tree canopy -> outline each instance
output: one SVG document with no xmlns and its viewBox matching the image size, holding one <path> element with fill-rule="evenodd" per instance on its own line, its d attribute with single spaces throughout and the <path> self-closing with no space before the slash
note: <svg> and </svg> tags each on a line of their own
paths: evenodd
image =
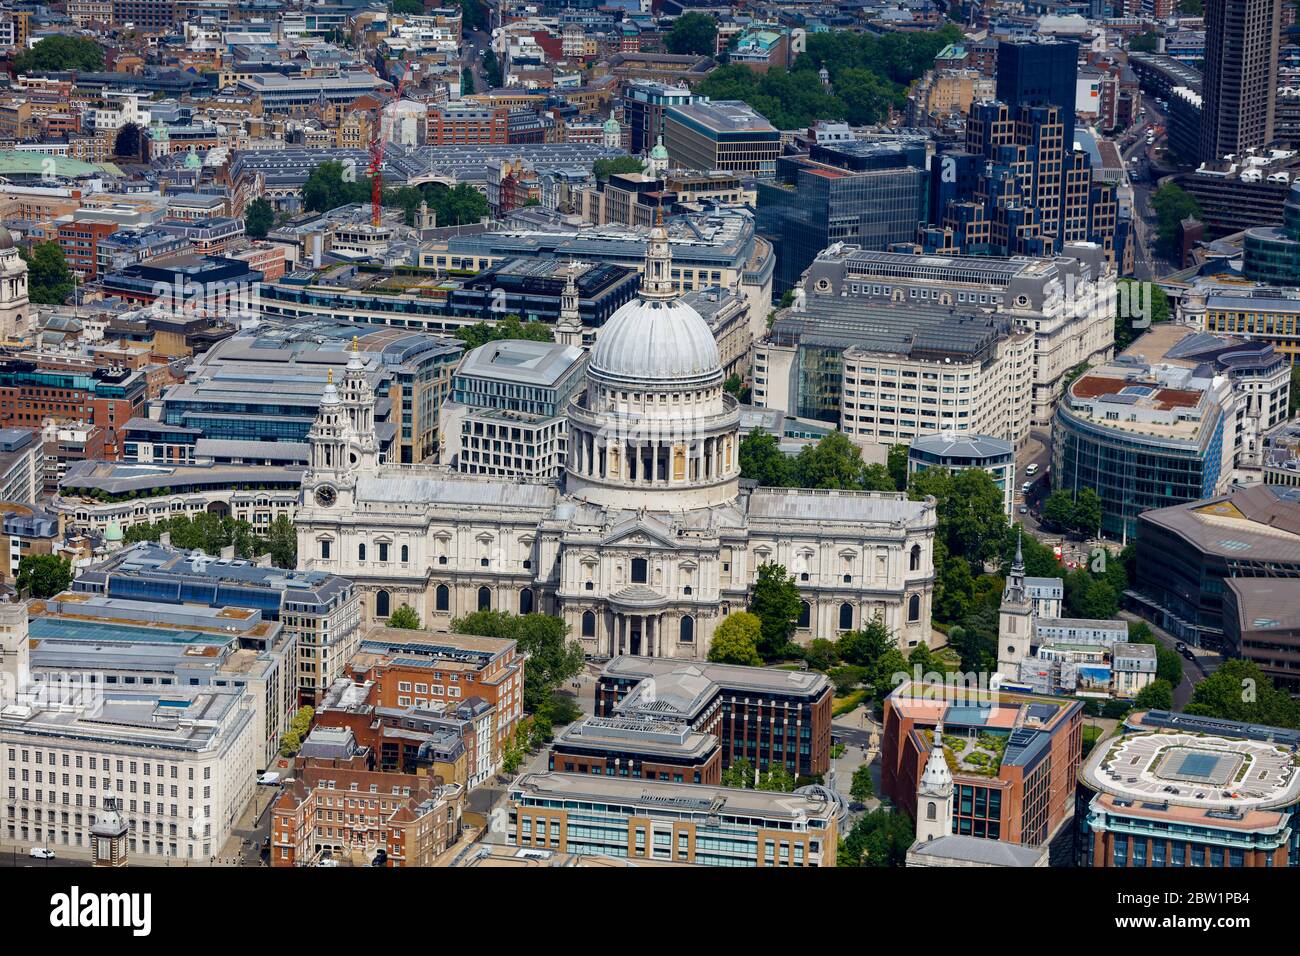
<svg viewBox="0 0 1300 956">
<path fill-rule="evenodd" d="M 296 568 L 297 536 L 292 521 L 287 515 L 280 515 L 268 527 L 265 535 L 259 535 L 248 521 L 204 512 L 191 516 L 177 515 L 152 523 L 141 523 L 130 526 L 124 533 L 124 543 L 131 544 L 141 541 L 159 541 L 163 533 L 168 533 L 174 547 L 185 550 L 198 550 L 216 558 L 224 548 L 234 546 L 235 557 L 248 559 L 268 553 L 275 567 Z"/>
<path fill-rule="evenodd" d="M 717 22 L 712 16 L 704 13 L 691 11 L 685 13 L 677 18 L 663 38 L 665 46 L 671 54 L 694 54 L 711 56 L 716 52 Z"/>
<path fill-rule="evenodd" d="M 710 647 L 708 658 L 711 662 L 761 667 L 762 661 L 757 649 L 762 635 L 762 621 L 754 614 L 742 611 L 729 614 L 716 628 Z"/>
<path fill-rule="evenodd" d="M 618 174 L 639 173 L 643 172 L 645 165 L 641 159 L 635 156 L 621 156 L 617 157 L 596 159 L 592 165 L 593 176 L 599 180 L 608 180 L 611 175 Z"/>
<path fill-rule="evenodd" d="M 41 39 L 32 48 L 17 55 L 13 61 L 13 73 L 18 74 L 32 74 L 63 71 L 98 72 L 104 70 L 104 55 L 100 45 L 88 39 L 62 34 L 56 34 Z"/>
<path fill-rule="evenodd" d="M 466 352 L 492 341 L 505 340 L 522 340 L 549 342 L 553 340 L 554 334 L 551 327 L 540 321 L 522 322 L 517 314 L 509 314 L 499 321 L 490 323 L 482 322 L 458 328 L 454 335 L 464 343 Z"/>
<path fill-rule="evenodd" d="M 1157 216 L 1157 244 L 1167 256 L 1176 252 L 1180 223 L 1187 218 L 1200 218 L 1203 213 L 1196 199 L 1173 182 L 1162 185 L 1149 200 Z"/>
<path fill-rule="evenodd" d="M 258 197 L 252 201 L 245 210 L 245 232 L 250 238 L 263 239 L 274 224 L 275 219 L 273 210 L 269 202 L 264 197 Z"/>
<path fill-rule="evenodd" d="M 756 581 L 751 591 L 749 609 L 752 614 L 758 617 L 761 623 L 758 651 L 766 659 L 773 659 L 787 652 L 801 609 L 801 602 L 796 582 L 787 572 L 784 566 L 765 562 L 759 566 Z"/>
<path fill-rule="evenodd" d="M 422 627 L 422 623 L 416 611 L 407 604 L 402 604 L 388 617 L 388 626 L 393 628 L 418 630 Z"/>
<path fill-rule="evenodd" d="M 73 278 L 62 249 L 56 241 L 46 241 L 32 244 L 29 250 L 20 247 L 20 254 L 28 265 L 29 299 L 33 303 L 58 305 L 63 303 L 74 290 Z"/>
<path fill-rule="evenodd" d="M 481 636 L 506 638 L 516 640 L 519 653 L 528 655 L 525 665 L 524 706 L 530 713 L 545 710 L 555 687 L 581 672 L 584 659 L 580 643 L 566 640 L 567 627 L 561 619 L 540 613 L 512 615 L 505 611 L 476 611 L 452 621 L 451 627 L 454 632 Z"/>
<path fill-rule="evenodd" d="M 934 57 L 944 47 L 963 38 L 961 30 L 951 24 L 934 31 L 892 32 L 882 35 L 836 30 L 815 33 L 807 37 L 806 52 L 799 56 L 790 70 L 774 66 L 761 74 L 742 64 L 728 64 L 712 72 L 695 90 L 713 98 L 743 100 L 781 130 L 805 127 L 818 120 L 845 120 L 858 126 L 884 121 L 890 108 L 904 106 L 906 87 L 933 65 Z M 823 86 L 818 72 L 824 65 L 830 77 L 830 89 Z"/>
<path fill-rule="evenodd" d="M 70 586 L 72 578 L 71 566 L 68 560 L 60 556 L 52 554 L 24 555 L 20 560 L 15 584 L 18 590 L 26 593 L 35 598 L 48 598 L 65 590 Z"/>
</svg>

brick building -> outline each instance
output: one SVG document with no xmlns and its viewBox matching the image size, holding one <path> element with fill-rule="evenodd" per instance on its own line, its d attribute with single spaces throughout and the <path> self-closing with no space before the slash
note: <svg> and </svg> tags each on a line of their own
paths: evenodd
<svg viewBox="0 0 1300 956">
<path fill-rule="evenodd" d="M 952 833 L 1037 847 L 1069 837 L 1068 823 L 1073 816 L 1075 782 L 1082 752 L 1083 706 L 1073 699 L 969 690 L 960 692 L 962 703 L 951 703 L 952 690 L 939 685 L 920 685 L 909 682 L 900 686 L 885 699 L 881 752 L 881 794 L 915 819 L 917 811 L 917 790 L 934 741 L 936 727 L 941 724 L 941 742 L 953 781 Z"/>
<path fill-rule="evenodd" d="M 429 867 L 460 839 L 463 789 L 459 784 L 441 785 L 427 775 L 386 772 L 374 769 L 370 751 L 356 747 L 347 733 L 344 741 L 319 747 L 324 751 L 338 751 L 338 755 L 297 757 L 293 778 L 278 796 L 272 810 L 270 863 L 275 867 L 313 865 L 324 856 L 390 867 Z M 304 753 L 313 751 L 313 733 L 304 744 Z"/>
</svg>

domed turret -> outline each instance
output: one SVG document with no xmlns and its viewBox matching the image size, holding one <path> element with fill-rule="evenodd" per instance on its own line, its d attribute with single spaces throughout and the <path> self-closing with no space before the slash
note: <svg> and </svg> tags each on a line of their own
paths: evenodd
<svg viewBox="0 0 1300 956">
<path fill-rule="evenodd" d="M 716 341 L 705 319 L 677 296 L 672 279 L 671 252 L 666 229 L 660 220 L 650 234 L 640 296 L 619 308 L 599 332 L 588 368 L 585 395 L 571 407 L 567 488 L 572 494 L 603 506 L 675 511 L 723 504 L 737 494 L 739 408 L 723 389 L 724 374 Z"/>
</svg>

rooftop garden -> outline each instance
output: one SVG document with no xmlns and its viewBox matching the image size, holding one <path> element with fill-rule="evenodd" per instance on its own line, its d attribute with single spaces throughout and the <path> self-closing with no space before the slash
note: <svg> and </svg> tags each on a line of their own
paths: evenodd
<svg viewBox="0 0 1300 956">
<path fill-rule="evenodd" d="M 995 777 L 1000 769 L 1008 739 L 1006 735 L 986 732 L 973 735 L 944 734 L 942 740 L 945 758 L 951 773 Z M 926 730 L 925 735 L 930 746 L 934 746 L 934 731 Z"/>
</svg>

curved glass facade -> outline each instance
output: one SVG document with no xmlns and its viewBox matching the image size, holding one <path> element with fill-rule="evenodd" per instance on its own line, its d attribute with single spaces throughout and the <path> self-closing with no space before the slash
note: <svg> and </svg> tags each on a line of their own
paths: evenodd
<svg viewBox="0 0 1300 956">
<path fill-rule="evenodd" d="M 1133 433 L 1086 421 L 1061 404 L 1053 419 L 1053 488 L 1074 492 L 1091 487 L 1102 501 L 1102 532 L 1110 537 L 1135 538 L 1139 513 L 1213 495 L 1221 472 L 1223 448 L 1223 415 L 1216 413 L 1210 434 L 1203 447 Z"/>
</svg>

